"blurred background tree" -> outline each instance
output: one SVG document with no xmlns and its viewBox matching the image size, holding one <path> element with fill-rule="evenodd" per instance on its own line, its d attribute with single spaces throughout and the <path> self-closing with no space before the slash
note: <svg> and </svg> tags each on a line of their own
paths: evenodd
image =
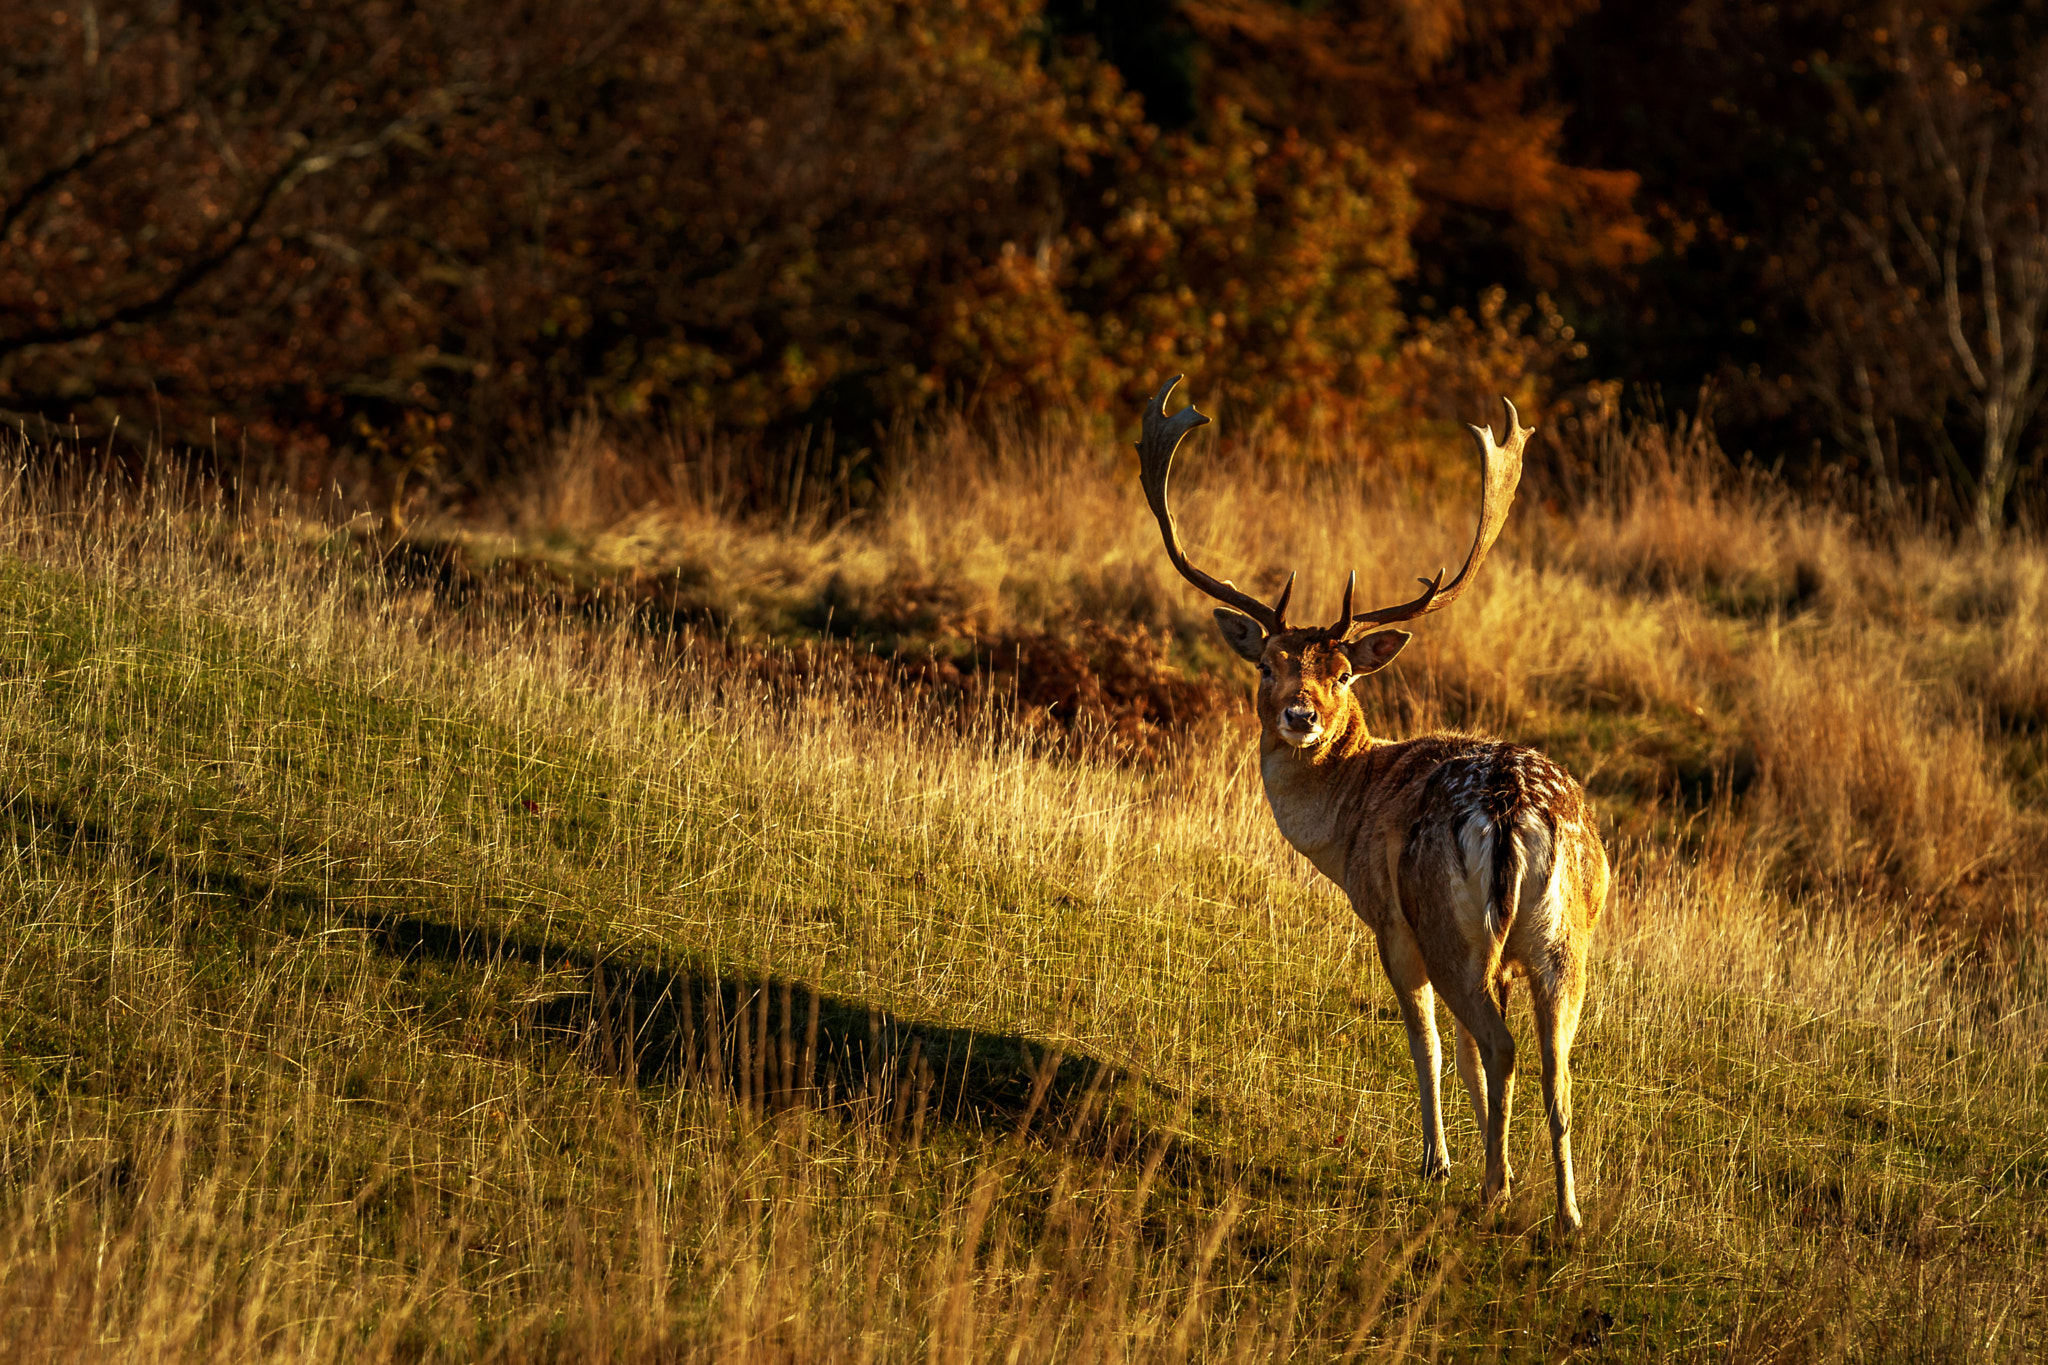
<svg viewBox="0 0 2048 1365">
<path fill-rule="evenodd" d="M 547 430 L 590 403 L 621 418 L 777 432 L 830 420 L 855 430 L 936 404 L 1029 408 L 1125 405 L 1164 367 L 1194 369 L 1253 409 L 1287 423 L 1353 421 L 1399 408 L 1395 358 L 1420 206 L 1413 153 L 1368 116 L 1279 107 L 1241 72 L 1194 79 L 1197 46 L 1230 36 L 1225 16 L 1158 5 L 1045 11 L 1033 1 L 552 4 L 483 14 L 473 6 L 259 3 L 223 8 L 85 3 L 6 13 L 5 162 L 0 164 L 0 407 L 61 422 L 159 427 L 169 440 L 250 447 L 313 487 L 366 460 L 402 468 L 453 460 L 462 480 L 488 479 L 505 439 Z M 1407 57 L 1378 78 L 1412 88 Z M 1185 66 L 1154 79 L 1159 49 Z"/>
<path fill-rule="evenodd" d="M 756 433 L 771 444 L 830 427 L 855 442 L 906 416 L 1077 411 L 1121 415 L 1168 370 L 1285 430 L 1347 430 L 1372 454 L 1476 410 L 1490 389 L 1540 406 L 1605 379 L 1681 408 L 1710 381 L 1724 440 L 1805 473 L 1844 472 L 1879 505 L 1920 505 L 1987 532 L 2026 510 L 2039 460 L 2039 0 L 1939 0 L 1908 12 L 1889 0 L 1691 0 L 1659 8 L 1584 0 L 1326 0 L 656 0 L 510 5 L 255 0 L 235 6 L 54 0 L 0 12 L 0 409 L 18 419 L 157 432 L 299 485 L 482 487 L 579 413 L 674 430 Z"/>
<path fill-rule="evenodd" d="M 1877 512 L 1907 508 L 1987 533 L 2034 505 L 2012 494 L 2038 479 L 2042 448 L 2034 351 L 2041 327 L 2039 194 L 2044 6 L 2037 0 L 1936 0 L 1908 7 L 1895 0 L 1690 0 L 1674 7 L 1604 6 L 1577 24 L 1560 48 L 1549 88 L 1572 109 L 1562 141 L 1567 154 L 1591 166 L 1630 166 L 1644 177 L 1637 203 L 1657 242 L 1656 252 L 1605 299 L 1574 294 L 1566 304 L 1599 372 L 1658 390 L 1676 407 L 1707 382 L 1724 444 L 1808 478 L 1837 474 Z"/>
<path fill-rule="evenodd" d="M 2036 356 L 2048 295 L 2048 120 L 2034 117 L 2048 91 L 2048 61 L 2020 32 L 2013 42 L 1985 44 L 1996 56 L 1988 68 L 1955 27 L 1893 9 L 1890 22 L 1869 32 L 1866 60 L 1897 75 L 1864 99 L 1846 79 L 1836 82 L 1851 170 L 1835 230 L 1819 233 L 1822 265 L 1807 285 L 1808 307 L 1821 327 L 1811 350 L 1811 391 L 1830 417 L 1838 444 L 1854 450 L 1859 440 L 1881 502 L 1895 502 L 1902 480 L 1933 479 L 1950 489 L 1955 512 L 1986 537 L 2004 524 L 2012 490 L 2029 461 L 2022 443 L 2040 405 L 2048 371 Z"/>
</svg>

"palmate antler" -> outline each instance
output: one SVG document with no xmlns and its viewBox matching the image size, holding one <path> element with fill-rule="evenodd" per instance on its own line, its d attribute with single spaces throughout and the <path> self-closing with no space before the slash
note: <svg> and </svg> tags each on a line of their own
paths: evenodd
<svg viewBox="0 0 2048 1365">
<path fill-rule="evenodd" d="M 1357 573 L 1346 582 L 1341 612 L 1328 632 L 1348 636 L 1364 625 L 1385 625 L 1411 620 L 1450 605 L 1463 593 L 1500 533 L 1519 482 L 1525 445 L 1534 428 L 1521 428 L 1514 404 L 1505 400 L 1509 419 L 1506 446 L 1497 443 L 1490 428 L 1471 427 L 1480 445 L 1482 476 L 1480 516 L 1476 537 L 1459 574 L 1446 585 L 1441 568 L 1434 579 L 1421 578 L 1425 591 L 1410 601 L 1353 616 L 1351 609 Z M 1144 410 L 1138 449 L 1141 461 L 1141 484 L 1160 527 L 1168 556 L 1180 574 L 1201 591 L 1254 619 L 1269 636 L 1286 629 L 1284 614 L 1296 578 L 1292 572 L 1272 607 L 1193 566 L 1181 547 L 1168 500 L 1168 477 L 1177 446 L 1187 433 L 1211 420 L 1191 405 L 1168 417 L 1165 402 L 1184 376 L 1177 375 L 1165 383 Z"/>
<path fill-rule="evenodd" d="M 1193 566 L 1181 548 L 1176 525 L 1168 504 L 1167 487 L 1171 464 L 1179 443 L 1188 432 L 1212 420 L 1190 405 L 1169 418 L 1163 409 L 1168 396 L 1184 376 L 1176 375 L 1161 388 L 1144 410 L 1137 449 L 1141 460 L 1141 484 L 1160 527 L 1168 556 L 1175 567 L 1197 589 L 1256 620 L 1269 636 L 1285 629 L 1284 614 L 1295 581 L 1292 573 L 1272 608 L 1238 589 L 1231 582 L 1216 579 Z"/>
<path fill-rule="evenodd" d="M 1489 552 L 1502 529 L 1521 475 L 1524 449 L 1534 429 L 1521 427 L 1515 405 L 1504 398 L 1508 418 L 1506 447 L 1497 443 L 1490 427 L 1470 426 L 1479 444 L 1482 464 L 1480 514 L 1475 540 L 1458 575 L 1446 586 L 1441 568 L 1435 578 L 1419 578 L 1425 590 L 1411 601 L 1349 617 L 1350 588 L 1347 584 L 1344 609 L 1351 626 L 1392 624 L 1413 619 L 1451 605 L 1463 592 Z"/>
</svg>

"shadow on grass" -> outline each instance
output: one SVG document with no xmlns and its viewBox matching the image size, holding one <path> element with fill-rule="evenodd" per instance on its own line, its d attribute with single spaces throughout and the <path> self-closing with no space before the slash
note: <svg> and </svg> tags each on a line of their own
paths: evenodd
<svg viewBox="0 0 2048 1365">
<path fill-rule="evenodd" d="M 461 929 L 429 917 L 395 913 L 363 921 L 389 953 L 473 968 L 513 959 L 544 971 L 575 973 L 582 984 L 530 1006 L 529 1021 L 537 1036 L 574 1046 L 589 1065 L 641 1085 L 679 1084 L 715 1089 L 740 1104 L 759 1109 L 850 1105 L 881 1113 L 905 1136 L 916 1138 L 928 1122 L 964 1123 L 981 1130 L 1086 1125 L 1131 1078 L 1085 1055 L 1066 1056 L 1016 1035 L 917 1021 L 781 977 L 675 966 L 485 929 Z"/>
<path fill-rule="evenodd" d="M 524 1034 L 531 1045 L 572 1048 L 582 1063 L 640 1086 L 678 1085 L 711 1091 L 758 1113 L 809 1105 L 881 1125 L 913 1145 L 938 1128 L 965 1128 L 981 1136 L 1009 1132 L 1036 1144 L 1070 1147 L 1109 1159 L 1133 1153 L 1159 1156 L 1161 1174 L 1178 1185 L 1269 1190 L 1298 1183 L 1301 1171 L 1242 1167 L 1186 1132 L 1191 1123 L 1217 1119 L 1212 1105 L 1082 1053 L 1024 1036 L 918 1020 L 778 976 L 677 964 L 489 927 L 460 926 L 416 909 L 355 909 L 344 886 L 318 887 L 228 863 L 221 852 L 179 847 L 161 831 L 117 831 L 61 800 L 19 790 L 0 798 L 0 832 L 18 848 L 34 841 L 83 861 L 122 860 L 148 878 L 202 900 L 202 936 L 247 947 L 351 924 L 395 962 L 431 962 L 466 973 L 513 961 L 570 980 L 566 988 L 528 1006 L 525 1019 L 493 1021 Z"/>
</svg>

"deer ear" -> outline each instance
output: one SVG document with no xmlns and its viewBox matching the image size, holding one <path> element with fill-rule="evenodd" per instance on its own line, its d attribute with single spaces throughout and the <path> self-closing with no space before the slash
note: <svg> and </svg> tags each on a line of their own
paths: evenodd
<svg viewBox="0 0 2048 1365">
<path fill-rule="evenodd" d="M 1356 675 L 1361 676 L 1377 671 L 1393 661 L 1413 636 L 1409 632 L 1393 629 L 1371 633 L 1356 641 L 1346 643 L 1343 647 Z"/>
<path fill-rule="evenodd" d="M 1219 628 L 1229 646 L 1241 657 L 1255 663 L 1262 659 L 1266 638 L 1263 628 L 1249 616 L 1233 610 L 1219 608 L 1213 612 Z"/>
</svg>

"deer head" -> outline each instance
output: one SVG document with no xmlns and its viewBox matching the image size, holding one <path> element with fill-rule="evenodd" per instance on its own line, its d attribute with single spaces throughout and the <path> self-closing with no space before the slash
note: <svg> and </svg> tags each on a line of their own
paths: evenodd
<svg viewBox="0 0 2048 1365">
<path fill-rule="evenodd" d="M 1272 606 L 1193 566 L 1182 548 L 1167 496 L 1171 465 L 1181 439 L 1210 420 L 1190 405 L 1169 417 L 1164 405 L 1182 376 L 1174 376 L 1146 406 L 1137 448 L 1141 458 L 1141 484 L 1160 527 L 1170 561 L 1189 582 L 1225 605 L 1214 612 L 1220 629 L 1233 651 L 1260 668 L 1259 711 L 1266 732 L 1293 748 L 1312 747 L 1332 735 L 1355 709 L 1350 683 L 1391 663 L 1412 636 L 1404 630 L 1370 628 L 1396 625 L 1447 607 L 1463 593 L 1499 535 L 1520 478 L 1523 450 L 1534 429 L 1521 427 L 1513 403 L 1507 402 L 1507 444 L 1498 444 L 1489 428 L 1472 427 L 1483 460 L 1479 528 L 1462 569 L 1448 584 L 1441 568 L 1434 578 L 1421 578 L 1422 592 L 1410 601 L 1353 614 L 1356 571 L 1348 578 L 1338 618 L 1327 626 L 1289 627 L 1284 617 L 1295 580 L 1292 572 Z"/>
</svg>

